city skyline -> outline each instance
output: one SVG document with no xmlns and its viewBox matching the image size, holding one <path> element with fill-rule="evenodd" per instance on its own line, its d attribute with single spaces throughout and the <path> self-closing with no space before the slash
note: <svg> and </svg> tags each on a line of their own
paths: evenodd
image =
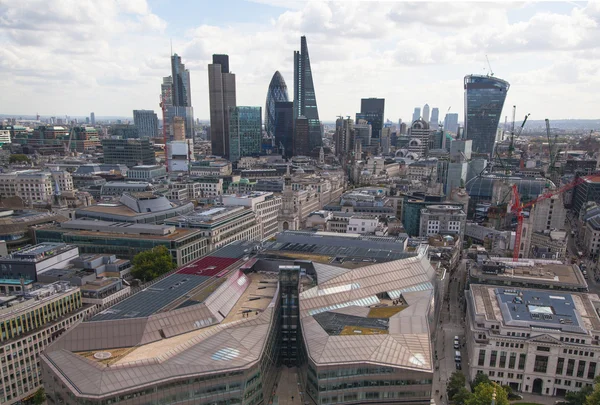
<svg viewBox="0 0 600 405">
<path fill-rule="evenodd" d="M 93 110 L 100 116 L 129 116 L 134 109 L 158 109 L 157 90 L 168 67 L 171 38 L 175 52 L 184 58 L 194 84 L 193 103 L 197 118 L 209 119 L 207 66 L 213 53 L 229 53 L 239 81 L 239 103 L 245 105 L 261 105 L 273 71 L 279 70 L 288 84 L 293 82 L 292 59 L 298 36 L 306 35 L 311 44 L 311 55 L 321 120 L 334 122 L 336 115 L 352 115 L 360 109 L 360 98 L 377 97 L 386 99 L 386 119 L 407 121 L 414 106 L 427 104 L 439 107 L 442 117 L 447 108 L 463 117 L 462 78 L 467 74 L 488 74 L 487 54 L 495 74 L 511 83 L 512 87 L 505 104 L 532 113 L 532 119 L 598 118 L 592 104 L 600 87 L 600 48 L 596 39 L 600 10 L 598 3 L 478 4 L 447 4 L 442 8 L 433 3 L 419 3 L 419 7 L 405 3 L 375 3 L 341 4 L 317 2 L 289 3 L 234 1 L 231 15 L 222 12 L 225 5 L 211 4 L 197 22 L 192 17 L 194 8 L 204 6 L 185 3 L 190 7 L 190 16 L 177 20 L 173 10 L 157 1 L 103 5 L 79 1 L 76 7 L 48 6 L 29 1 L 14 8 L 9 0 L 0 7 L 0 14 L 8 17 L 0 22 L 0 34 L 7 45 L 1 52 L 4 60 L 2 81 L 8 95 L 0 104 L 0 113 L 86 116 Z M 365 76 L 361 67 L 367 59 L 373 72 Z M 67 49 L 60 44 L 67 43 L 66 36 L 75 42 Z M 502 116 L 512 115 L 505 107 Z M 32 63 L 49 58 L 49 63 Z M 572 59 L 587 62 L 573 64 Z M 345 29 L 341 21 L 349 21 Z M 450 30 L 445 37 L 439 33 Z"/>
</svg>

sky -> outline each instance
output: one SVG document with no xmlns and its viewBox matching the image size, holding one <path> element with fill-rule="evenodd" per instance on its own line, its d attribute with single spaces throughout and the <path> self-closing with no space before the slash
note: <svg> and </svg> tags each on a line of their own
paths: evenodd
<svg viewBox="0 0 600 405">
<path fill-rule="evenodd" d="M 170 44 L 191 72 L 192 100 L 196 118 L 209 119 L 207 66 L 213 54 L 229 54 L 231 71 L 236 74 L 237 105 L 264 106 L 268 85 L 275 70 L 281 71 L 293 98 L 293 51 L 299 49 L 301 34 L 307 37 L 320 120 L 333 122 L 337 116 L 354 116 L 360 109 L 360 99 L 370 97 L 386 98 L 385 118 L 410 120 L 414 106 L 439 107 L 441 118 L 448 111 L 463 115 L 463 77 L 468 74 L 490 74 L 486 54 L 494 75 L 511 83 L 503 113 L 511 121 L 512 105 L 517 105 L 517 122 L 529 111 L 531 119 L 600 118 L 600 2 L 420 2 L 240 0 L 0 0 L 0 114 L 84 116 L 94 111 L 97 116 L 132 116 L 133 109 L 152 109 L 158 113 L 161 78 L 170 74 Z"/>
</svg>

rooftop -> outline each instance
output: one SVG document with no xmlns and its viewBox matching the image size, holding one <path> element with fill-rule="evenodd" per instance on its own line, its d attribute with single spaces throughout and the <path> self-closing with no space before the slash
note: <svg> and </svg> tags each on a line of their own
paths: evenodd
<svg viewBox="0 0 600 405">
<path fill-rule="evenodd" d="M 77 246 L 69 245 L 62 243 L 54 243 L 46 242 L 31 246 L 26 246 L 6 257 L 0 258 L 0 262 L 4 261 L 8 262 L 17 260 L 18 261 L 39 262 L 61 254 L 71 250 L 77 249 Z"/>
</svg>

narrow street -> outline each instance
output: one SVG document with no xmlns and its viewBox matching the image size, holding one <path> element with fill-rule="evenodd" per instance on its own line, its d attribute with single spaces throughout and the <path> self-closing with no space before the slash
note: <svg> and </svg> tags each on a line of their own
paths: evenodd
<svg viewBox="0 0 600 405">
<path fill-rule="evenodd" d="M 433 397 L 435 400 L 436 404 L 448 404 L 448 400 L 446 397 L 446 384 L 452 373 L 456 371 L 455 354 L 456 349 L 453 347 L 454 336 L 458 336 L 461 344 L 462 370 L 466 375 L 468 371 L 468 360 L 466 356 L 465 344 L 464 309 L 464 290 L 466 279 L 466 264 L 467 260 L 462 260 L 457 268 L 449 277 L 448 285 L 444 299 L 440 306 L 440 317 L 441 321 L 437 326 L 437 338 L 434 345 L 435 354 L 434 359 L 436 357 L 433 387 L 434 392 Z"/>
</svg>

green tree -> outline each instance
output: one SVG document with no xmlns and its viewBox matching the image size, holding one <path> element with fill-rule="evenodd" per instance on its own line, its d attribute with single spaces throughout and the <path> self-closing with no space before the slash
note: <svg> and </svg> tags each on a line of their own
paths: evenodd
<svg viewBox="0 0 600 405">
<path fill-rule="evenodd" d="M 138 253 L 133 260 L 133 264 L 132 273 L 134 277 L 144 281 L 150 281 L 164 274 L 169 272 L 175 268 L 172 257 L 168 250 L 165 246 L 157 246 L 150 250 Z"/>
<path fill-rule="evenodd" d="M 26 155 L 22 154 L 11 154 L 9 158 L 9 163 L 20 163 L 24 162 L 26 163 L 30 163 L 31 161 Z"/>
<path fill-rule="evenodd" d="M 477 373 L 475 379 L 471 382 L 471 386 L 472 392 L 475 392 L 476 388 L 481 384 L 485 383 L 486 384 L 491 384 L 491 382 L 489 379 L 488 375 L 483 373 Z"/>
<path fill-rule="evenodd" d="M 492 403 L 493 395 L 495 391 L 496 397 L 495 405 L 509 405 L 509 403 L 506 391 L 500 386 L 492 383 L 482 382 L 477 385 L 473 394 L 469 397 L 465 403 L 465 405 L 488 405 Z"/>
<path fill-rule="evenodd" d="M 40 405 L 46 401 L 46 397 L 45 392 L 43 387 L 37 390 L 31 399 L 32 403 L 35 405 Z"/>
<path fill-rule="evenodd" d="M 462 389 L 460 388 L 465 388 L 466 382 L 466 377 L 461 371 L 456 371 L 452 373 L 448 382 L 446 392 L 449 399 L 453 400 L 455 395 Z"/>
<path fill-rule="evenodd" d="M 585 404 L 588 396 L 593 393 L 594 389 L 592 386 L 583 386 L 580 391 L 569 391 L 565 396 L 565 400 L 568 405 L 580 405 Z M 600 404 L 598 402 L 595 404 Z"/>
<path fill-rule="evenodd" d="M 595 378 L 595 384 L 592 392 L 587 396 L 586 400 L 585 405 L 596 405 L 600 404 L 600 376 Z"/>
<path fill-rule="evenodd" d="M 466 405 L 469 400 L 474 394 L 471 393 L 466 387 L 462 387 L 451 399 L 454 404 L 455 405 Z"/>
</svg>

